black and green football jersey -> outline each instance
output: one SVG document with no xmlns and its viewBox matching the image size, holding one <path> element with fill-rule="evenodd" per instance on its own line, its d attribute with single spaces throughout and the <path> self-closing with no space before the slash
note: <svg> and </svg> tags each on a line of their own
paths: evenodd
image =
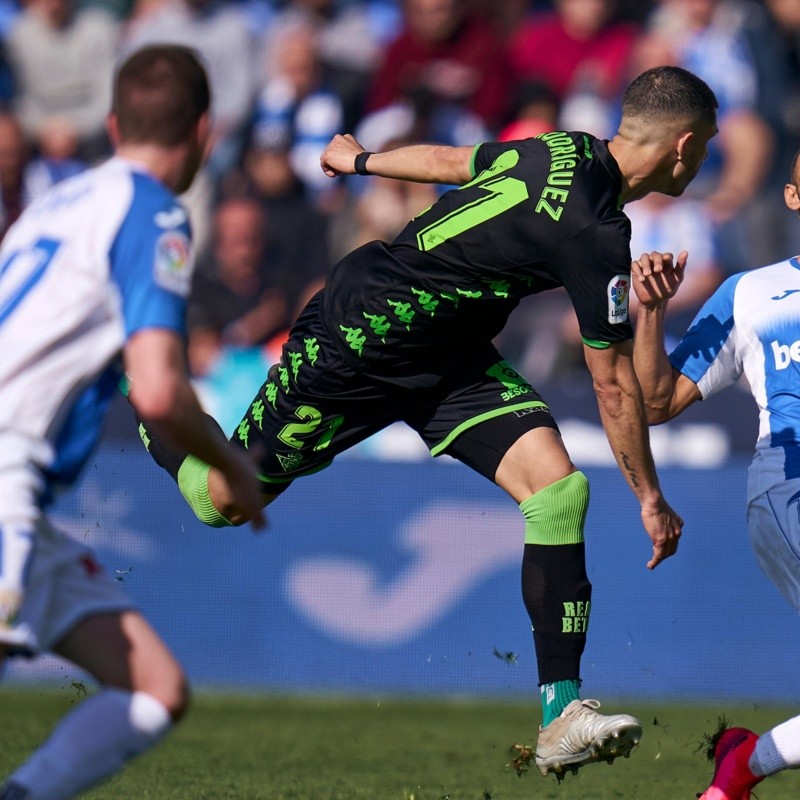
<svg viewBox="0 0 800 800">
<path fill-rule="evenodd" d="M 376 377 L 417 382 L 423 373 L 468 359 L 471 349 L 497 335 L 522 297 L 563 285 L 572 300 L 584 341 L 597 347 L 633 337 L 626 310 L 630 283 L 630 224 L 620 205 L 621 174 L 605 142 L 582 132 L 552 132 L 528 140 L 476 145 L 473 156 L 473 181 L 443 194 L 439 200 L 411 221 L 391 244 L 372 242 L 347 255 L 333 270 L 324 293 L 324 323 L 349 362 Z"/>
</svg>

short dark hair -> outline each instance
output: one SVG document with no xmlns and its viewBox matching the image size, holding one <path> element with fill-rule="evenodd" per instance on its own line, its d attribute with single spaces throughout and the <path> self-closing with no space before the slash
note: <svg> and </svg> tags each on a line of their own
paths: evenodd
<svg viewBox="0 0 800 800">
<path fill-rule="evenodd" d="M 124 142 L 149 143 L 165 146 L 174 146 L 185 141 L 202 115 L 209 110 L 210 92 L 206 73 L 196 53 L 192 49 L 177 45 L 166 44 L 143 47 L 127 58 L 117 71 L 114 82 L 112 110 L 117 118 L 120 137 Z"/>
<path fill-rule="evenodd" d="M 794 155 L 791 164 L 790 168 L 789 183 L 796 185 L 795 178 L 798 167 L 800 163 L 800 149 Z"/>
<path fill-rule="evenodd" d="M 701 79 L 687 70 L 673 66 L 660 66 L 645 71 L 632 81 L 623 94 L 622 101 L 623 116 L 658 119 L 669 118 L 690 121 L 701 121 L 712 125 L 716 124 L 717 99 L 710 87 Z"/>
</svg>

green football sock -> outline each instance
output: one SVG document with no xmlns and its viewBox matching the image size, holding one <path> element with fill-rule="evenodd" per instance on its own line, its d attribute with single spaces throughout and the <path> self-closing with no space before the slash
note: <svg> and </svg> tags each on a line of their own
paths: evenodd
<svg viewBox="0 0 800 800">
<path fill-rule="evenodd" d="M 543 712 L 542 726 L 545 727 L 558 717 L 570 702 L 579 699 L 579 680 L 562 680 L 540 686 Z"/>
<path fill-rule="evenodd" d="M 194 456 L 190 455 L 183 461 L 177 474 L 178 485 L 182 494 L 198 518 L 204 523 L 212 527 L 225 527 L 233 525 L 215 507 L 209 495 L 207 480 L 210 466 Z"/>
</svg>

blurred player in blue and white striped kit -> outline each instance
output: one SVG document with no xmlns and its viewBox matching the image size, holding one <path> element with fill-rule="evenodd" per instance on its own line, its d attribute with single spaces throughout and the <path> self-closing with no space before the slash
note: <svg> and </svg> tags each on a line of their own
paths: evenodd
<svg viewBox="0 0 800 800">
<path fill-rule="evenodd" d="M 107 122 L 116 156 L 97 168 L 62 183 L 31 205 L 11 228 L 0 249 L 0 517 L 0 667 L 7 656 L 55 652 L 96 677 L 101 689 L 64 718 L 50 737 L 0 788 L 1 800 L 67 800 L 120 769 L 127 760 L 157 744 L 184 711 L 189 696 L 183 671 L 164 643 L 85 546 L 51 527 L 45 511 L 56 490 L 75 481 L 96 443 L 104 413 L 124 369 L 131 381 L 130 399 L 134 407 L 172 442 L 181 442 L 228 473 L 245 503 L 260 517 L 261 497 L 253 466 L 206 422 L 188 379 L 183 353 L 184 316 L 193 260 L 187 216 L 175 195 L 188 189 L 206 154 L 209 130 L 209 92 L 205 72 L 192 51 L 173 45 L 138 50 L 121 66 L 115 78 L 113 107 Z"/>
<path fill-rule="evenodd" d="M 759 429 L 754 458 L 748 472 L 747 503 L 749 537 L 759 565 L 792 606 L 800 613 L 800 256 L 729 277 L 706 302 L 670 356 L 664 350 L 664 317 L 667 303 L 681 284 L 688 256 L 684 250 L 676 259 L 655 252 L 633 261 L 632 278 L 640 304 L 636 330 L 634 361 L 651 425 L 672 419 L 692 404 L 734 384 L 744 374 L 759 409 Z M 752 787 L 768 776 L 787 769 L 800 767 L 800 714 L 759 736 L 743 727 L 721 730 L 713 742 L 716 767 L 712 782 L 700 800 L 750 800 Z M 800 213 L 800 152 L 795 156 L 784 192 L 787 208 Z"/>
</svg>

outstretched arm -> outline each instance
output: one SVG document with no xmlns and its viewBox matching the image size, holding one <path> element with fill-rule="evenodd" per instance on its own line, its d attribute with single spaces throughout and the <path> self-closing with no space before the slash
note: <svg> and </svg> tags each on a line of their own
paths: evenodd
<svg viewBox="0 0 800 800">
<path fill-rule="evenodd" d="M 642 390 L 647 419 L 650 424 L 662 423 L 676 416 L 702 397 L 696 384 L 672 366 L 664 349 L 664 318 L 668 301 L 677 291 L 682 281 L 688 254 L 683 250 L 675 261 L 671 253 L 656 253 L 644 254 L 632 263 L 632 281 L 640 304 L 637 316 L 636 333 L 633 358 L 634 368 Z"/>
<path fill-rule="evenodd" d="M 640 387 L 633 369 L 631 341 L 625 341 L 600 349 L 584 346 L 585 358 L 592 376 L 602 423 L 615 458 L 629 485 L 640 503 L 642 522 L 653 546 L 652 557 L 646 565 L 652 570 L 662 561 L 676 552 L 684 521 L 667 503 L 661 492 L 650 448 L 648 428 Z"/>
<path fill-rule="evenodd" d="M 264 502 L 255 467 L 243 452 L 228 443 L 220 430 L 212 425 L 202 410 L 187 377 L 181 342 L 176 333 L 163 329 L 145 329 L 133 335 L 126 345 L 124 353 L 126 371 L 131 380 L 131 389 L 128 397 L 138 416 L 148 428 L 149 432 L 165 442 L 168 451 L 171 447 L 181 453 L 189 453 L 209 465 L 217 468 L 225 478 L 232 493 L 256 528 L 263 527 L 264 521 L 262 510 Z"/>
<path fill-rule="evenodd" d="M 363 167 L 366 171 L 362 173 L 415 182 L 463 185 L 472 179 L 470 167 L 473 147 L 455 147 L 443 145 L 416 144 L 397 148 L 392 150 L 362 156 Z M 357 173 L 356 157 L 367 152 L 351 134 L 342 135 L 336 134 L 322 154 L 319 162 L 325 174 L 331 177 Z"/>
</svg>

